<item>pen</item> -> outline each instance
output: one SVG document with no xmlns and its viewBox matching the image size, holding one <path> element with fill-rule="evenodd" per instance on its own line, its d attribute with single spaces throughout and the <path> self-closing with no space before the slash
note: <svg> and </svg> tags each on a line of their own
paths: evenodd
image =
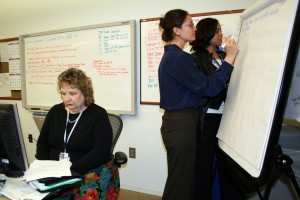
<svg viewBox="0 0 300 200">
<path fill-rule="evenodd" d="M 219 51 L 221 51 L 225 48 L 226 44 L 226 42 L 225 42 L 219 47 Z M 234 37 L 234 36 L 233 34 L 230 39 L 231 41 Z"/>
</svg>

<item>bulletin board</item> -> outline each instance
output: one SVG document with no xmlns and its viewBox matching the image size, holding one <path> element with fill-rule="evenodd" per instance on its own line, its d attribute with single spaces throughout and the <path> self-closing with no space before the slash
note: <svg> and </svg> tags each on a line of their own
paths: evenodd
<svg viewBox="0 0 300 200">
<path fill-rule="evenodd" d="M 60 73 L 68 68 L 78 68 L 84 71 L 92 79 L 94 91 L 95 103 L 103 107 L 109 112 L 117 114 L 122 114 L 135 115 L 136 95 L 135 82 L 136 78 L 135 65 L 135 20 L 124 21 L 94 25 L 25 35 L 20 35 L 20 42 L 22 66 L 22 86 L 23 106 L 27 109 L 38 109 L 49 110 L 52 105 L 62 102 L 57 89 L 57 78 Z"/>
<path fill-rule="evenodd" d="M 1 94 L 0 100 L 20 100 L 22 99 L 21 92 L 20 87 L 21 89 L 20 72 L 19 55 L 18 42 L 19 38 L 18 37 L 14 37 L 12 38 L 0 39 L 0 73 L 9 73 L 10 84 L 10 88 L 9 88 L 11 92 L 10 96 L 4 97 Z M 0 85 L 4 87 L 3 83 Z M 14 49 L 12 49 L 12 46 L 14 46 Z"/>
<path fill-rule="evenodd" d="M 161 38 L 161 33 L 159 29 L 159 18 L 150 18 L 146 19 L 140 19 L 140 28 L 141 58 L 140 60 L 141 64 L 140 97 L 140 103 L 142 104 L 159 105 L 160 99 L 159 91 L 158 74 L 158 67 L 163 54 L 163 48 L 164 44 Z M 241 24 L 240 15 L 243 9 L 238 10 L 222 11 L 202 13 L 192 14 L 191 15 L 195 25 L 203 18 L 211 17 L 218 19 L 221 25 L 224 37 L 230 35 L 234 35 L 236 40 L 238 40 L 240 29 Z M 184 50 L 190 53 L 190 47 L 191 46 L 187 45 Z"/>
</svg>

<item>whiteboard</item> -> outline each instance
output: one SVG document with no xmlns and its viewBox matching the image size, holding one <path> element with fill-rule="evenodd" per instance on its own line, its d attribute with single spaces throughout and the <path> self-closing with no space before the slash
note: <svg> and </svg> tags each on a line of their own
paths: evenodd
<svg viewBox="0 0 300 200">
<path fill-rule="evenodd" d="M 241 31 L 239 39 L 239 52 L 235 64 L 235 68 L 232 74 L 224 111 L 218 134 L 220 148 L 234 160 L 253 177 L 259 177 L 262 171 L 269 140 L 274 139 L 270 137 L 272 126 L 278 125 L 272 123 L 277 112 L 276 108 L 279 99 L 280 93 L 289 88 L 282 88 L 284 71 L 294 66 L 286 64 L 293 59 L 296 60 L 297 52 L 291 52 L 288 54 L 289 46 L 295 41 L 291 41 L 292 32 L 299 31 L 294 27 L 294 23 L 298 4 L 298 0 L 286 0 L 282 1 L 270 0 L 260 0 L 248 9 L 246 9 L 242 15 L 242 22 Z M 288 56 L 292 56 L 290 60 L 286 60 Z"/>
<path fill-rule="evenodd" d="M 95 103 L 103 107 L 109 112 L 117 114 L 123 114 L 134 115 L 136 106 L 135 67 L 135 20 L 124 21 L 94 25 L 47 32 L 24 35 L 20 36 L 20 49 L 22 69 L 22 96 L 23 106 L 27 109 L 42 109 L 47 110 L 54 105 L 62 101 L 57 90 L 57 78 L 60 73 L 66 69 L 71 67 L 78 68 L 84 71 L 92 80 L 94 91 Z"/>
<path fill-rule="evenodd" d="M 159 29 L 159 18 L 151 18 L 147 19 L 140 19 L 141 49 L 141 79 L 140 86 L 141 90 L 140 97 L 140 104 L 148 104 L 159 105 L 160 99 L 159 89 L 158 74 L 158 67 L 164 51 L 163 46 L 165 45 L 161 39 L 161 33 Z M 238 40 L 240 29 L 241 23 L 240 19 L 240 15 L 243 10 L 233 10 L 229 11 L 224 11 L 204 13 L 191 14 L 195 26 L 201 19 L 209 17 L 216 18 L 220 22 L 222 29 L 224 38 L 229 35 L 234 35 L 236 40 Z M 191 46 L 187 45 L 184 50 L 190 53 L 190 47 Z"/>
</svg>

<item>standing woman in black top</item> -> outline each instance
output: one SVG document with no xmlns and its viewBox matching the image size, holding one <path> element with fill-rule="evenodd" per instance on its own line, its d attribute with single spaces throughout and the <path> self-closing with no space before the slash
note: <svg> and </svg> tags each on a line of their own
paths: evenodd
<svg viewBox="0 0 300 200">
<path fill-rule="evenodd" d="M 205 97 L 206 104 L 203 109 L 204 111 L 199 124 L 197 136 L 197 158 L 196 175 L 195 200 L 201 199 L 206 200 L 212 199 L 212 191 L 214 163 L 218 146 L 218 141 L 216 135 L 218 131 L 222 115 L 227 92 L 227 87 L 222 92 L 214 97 Z M 192 54 L 196 60 L 201 71 L 208 76 L 212 76 L 217 72 L 224 61 L 226 53 L 220 49 L 222 42 L 223 35 L 221 26 L 217 19 L 211 18 L 204 18 L 197 23 L 196 39 L 191 44 L 193 53 Z M 221 199 L 234 199 L 238 200 L 236 192 L 231 193 L 226 197 L 225 193 L 231 192 L 233 191 L 228 189 L 231 184 L 228 178 L 224 179 L 225 174 L 219 171 L 221 196 Z M 226 83 L 229 84 L 229 78 Z M 236 43 L 233 39 L 232 43 Z"/>
<path fill-rule="evenodd" d="M 36 158 L 40 160 L 69 160 L 72 164 L 70 168 L 72 172 L 78 173 L 84 175 L 85 179 L 84 183 L 80 186 L 73 188 L 69 191 L 64 192 L 61 196 L 56 199 L 72 199 L 78 198 L 89 199 L 117 199 L 120 187 L 118 169 L 114 165 L 112 161 L 111 149 L 112 143 L 112 128 L 106 110 L 94 103 L 94 93 L 91 80 L 81 69 L 69 68 L 60 74 L 58 78 L 58 88 L 63 102 L 54 106 L 49 110 L 42 128 L 37 144 Z"/>
</svg>

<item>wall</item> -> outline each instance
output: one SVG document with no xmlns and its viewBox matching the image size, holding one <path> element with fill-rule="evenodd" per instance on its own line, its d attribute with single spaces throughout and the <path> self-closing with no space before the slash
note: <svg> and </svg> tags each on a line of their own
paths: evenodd
<svg viewBox="0 0 300 200">
<path fill-rule="evenodd" d="M 57 0 L 48 1 L 48 2 L 36 0 L 18 1 L 10 1 L 1 3 L 0 18 L 0 39 L 15 37 L 25 34 L 74 27 L 104 23 L 132 19 L 136 20 L 137 28 L 137 53 L 136 57 L 137 69 L 137 102 L 140 101 L 139 85 L 140 81 L 140 62 L 139 19 L 157 17 L 159 17 L 167 11 L 171 9 L 178 8 L 184 9 L 192 13 L 210 12 L 226 10 L 243 9 L 255 2 L 255 0 L 229 0 L 225 1 L 221 0 L 210 1 L 204 0 L 143 0 L 142 2 L 137 0 L 129 0 L 125 1 L 117 0 L 93 0 L 77 1 L 67 0 L 63 1 Z M 125 151 L 128 155 L 128 147 L 136 147 L 136 159 L 129 159 L 127 165 L 120 170 L 122 188 L 158 195 L 162 195 L 167 174 L 166 154 L 160 133 L 160 129 L 162 112 L 158 106 L 143 105 L 137 104 L 137 116 L 122 116 L 124 123 L 124 128 L 119 140 L 115 148 L 116 151 Z M 20 110 L 21 123 L 25 141 L 28 156 L 31 163 L 34 159 L 35 149 L 35 143 L 28 143 L 27 138 L 28 134 L 33 134 L 34 138 L 38 138 L 39 133 L 30 112 L 22 108 Z M 21 102 L 17 103 L 21 108 Z"/>
</svg>

